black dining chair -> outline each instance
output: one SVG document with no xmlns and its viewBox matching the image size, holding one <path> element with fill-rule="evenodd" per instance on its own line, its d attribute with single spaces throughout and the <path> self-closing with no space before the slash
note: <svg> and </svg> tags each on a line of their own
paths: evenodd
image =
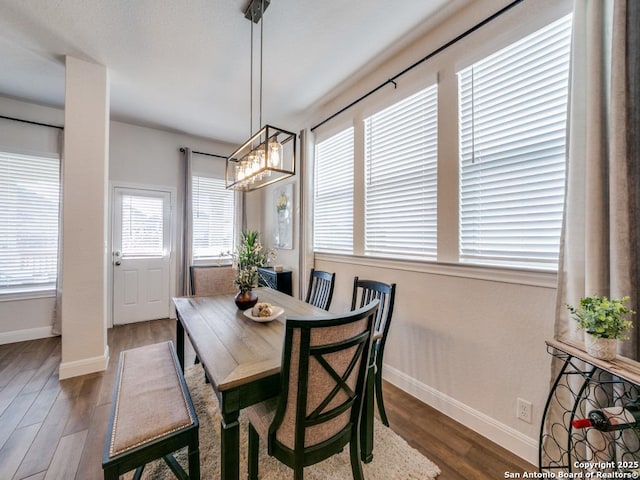
<svg viewBox="0 0 640 480">
<path fill-rule="evenodd" d="M 375 364 L 375 389 L 376 401 L 381 419 L 385 426 L 390 426 L 384 406 L 382 387 L 382 370 L 384 349 L 391 323 L 394 306 L 396 287 L 395 283 L 387 284 L 382 282 L 371 280 L 362 280 L 355 276 L 354 281 L 351 309 L 353 310 L 377 299 L 381 302 L 376 317 L 372 353 Z"/>
<path fill-rule="evenodd" d="M 306 299 L 305 302 L 325 310 L 329 310 L 333 294 L 335 279 L 335 273 L 331 273 L 314 269 L 312 268 L 310 273 L 309 282 Z"/>
<path fill-rule="evenodd" d="M 365 380 L 371 352 L 375 319 L 379 301 L 375 300 L 369 304 L 352 312 L 324 317 L 288 317 L 286 323 L 280 378 L 281 388 L 280 396 L 247 408 L 245 412 L 249 421 L 248 460 L 248 479 L 258 479 L 258 454 L 260 438 L 266 439 L 269 454 L 294 470 L 294 480 L 303 480 L 304 467 L 318 463 L 343 450 L 350 443 L 350 460 L 354 480 L 363 480 L 359 446 L 360 420 L 366 384 Z"/>
</svg>

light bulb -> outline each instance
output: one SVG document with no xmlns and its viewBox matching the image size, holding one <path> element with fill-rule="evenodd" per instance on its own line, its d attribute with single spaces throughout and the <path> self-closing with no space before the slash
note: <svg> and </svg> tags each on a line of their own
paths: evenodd
<svg viewBox="0 0 640 480">
<path fill-rule="evenodd" d="M 241 180 L 245 180 L 250 173 L 249 170 L 248 162 L 245 160 L 243 160 L 240 165 L 240 178 Z"/>
<path fill-rule="evenodd" d="M 282 159 L 282 146 L 279 142 L 275 141 L 271 141 L 269 144 L 269 153 L 268 157 L 269 163 L 269 167 L 274 168 L 280 168 Z"/>
<path fill-rule="evenodd" d="M 252 172 L 255 174 L 260 170 L 261 166 L 261 158 L 262 156 L 260 151 L 257 151 L 253 158 L 252 168 Z"/>
<path fill-rule="evenodd" d="M 260 149 L 256 151 L 256 158 L 260 169 L 264 168 L 265 164 L 265 155 L 263 150 L 261 149 Z"/>
<path fill-rule="evenodd" d="M 253 152 L 252 152 L 247 156 L 245 166 L 246 175 L 249 176 L 253 173 L 254 163 L 255 156 Z"/>
</svg>

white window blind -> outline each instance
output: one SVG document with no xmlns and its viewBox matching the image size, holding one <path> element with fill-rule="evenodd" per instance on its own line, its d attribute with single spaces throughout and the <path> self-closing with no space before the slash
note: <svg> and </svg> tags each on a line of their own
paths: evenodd
<svg viewBox="0 0 640 480">
<path fill-rule="evenodd" d="M 314 251 L 321 252 L 353 253 L 353 186 L 354 164 L 354 129 L 351 127 L 317 144 L 315 150 L 314 223 Z"/>
<path fill-rule="evenodd" d="M 234 250 L 234 226 L 235 196 L 233 191 L 225 189 L 225 179 L 200 176 L 193 176 L 192 197 L 193 232 L 193 259 L 218 258 Z"/>
<path fill-rule="evenodd" d="M 570 16 L 558 21 L 458 73 L 460 96 L 461 211 L 460 224 L 460 261 L 467 262 L 551 269 L 557 269 L 564 194 L 566 121 L 571 23 Z"/>
<path fill-rule="evenodd" d="M 122 199 L 122 257 L 154 257 L 163 256 L 163 240 L 164 236 L 163 207 L 163 198 L 123 194 Z"/>
<path fill-rule="evenodd" d="M 59 158 L 35 156 L 0 152 L 0 293 L 55 289 L 57 274 L 58 244 L 59 228 L 58 222 L 59 206 Z"/>
<path fill-rule="evenodd" d="M 403 257 L 418 259 L 435 259 L 437 251 L 437 184 L 437 86 L 434 85 L 415 94 L 370 117 L 365 120 L 365 253 L 378 256 Z"/>
</svg>

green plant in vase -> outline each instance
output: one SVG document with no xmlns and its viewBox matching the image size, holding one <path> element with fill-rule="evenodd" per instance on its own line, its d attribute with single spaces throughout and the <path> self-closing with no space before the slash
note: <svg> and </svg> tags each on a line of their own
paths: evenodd
<svg viewBox="0 0 640 480">
<path fill-rule="evenodd" d="M 259 299 L 253 290 L 259 285 L 258 267 L 266 266 L 270 260 L 275 256 L 272 250 L 265 250 L 260 240 L 260 236 L 258 231 L 250 230 L 241 234 L 241 240 L 234 255 L 234 260 L 237 271 L 235 282 L 239 289 L 236 299 L 236 303 L 240 309 L 252 308 Z"/>
<path fill-rule="evenodd" d="M 235 284 L 239 287 L 240 292 L 248 292 L 257 287 L 259 278 L 258 277 L 258 273 L 257 266 L 253 266 L 240 269 L 238 269 L 235 280 Z"/>
<path fill-rule="evenodd" d="M 625 305 L 629 300 L 628 295 L 618 299 L 610 299 L 605 296 L 591 296 L 580 299 L 578 308 L 567 304 L 566 306 L 577 322 L 579 328 L 585 330 L 585 346 L 588 353 L 596 358 L 610 360 L 616 358 L 617 341 L 628 339 L 627 332 L 634 326 L 628 316 L 636 313 Z"/>
</svg>

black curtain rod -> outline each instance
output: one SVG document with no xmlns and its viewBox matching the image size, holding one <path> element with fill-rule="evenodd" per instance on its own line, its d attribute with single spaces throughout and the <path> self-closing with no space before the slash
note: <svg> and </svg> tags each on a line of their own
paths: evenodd
<svg viewBox="0 0 640 480">
<path fill-rule="evenodd" d="M 3 119 L 20 122 L 30 124 L 47 127 L 61 129 L 59 130 L 64 130 L 63 126 L 54 125 L 38 122 L 21 119 L 7 116 L 0 115 L 0 118 Z"/>
<path fill-rule="evenodd" d="M 219 158 L 227 160 L 225 159 L 229 158 L 227 156 L 223 156 L 221 155 L 208 153 L 196 151 L 192 151 L 192 153 L 206 156 L 210 156 Z M 185 153 L 185 151 L 186 151 L 184 147 L 181 147 L 180 150 L 181 153 Z"/>
<path fill-rule="evenodd" d="M 396 80 L 408 72 L 441 52 L 477 30 L 525 0 L 515 0 L 503 8 L 467 30 L 450 41 L 446 43 L 384 82 L 335 113 L 325 119 L 311 128 L 312 132 L 321 126 L 365 99 L 384 87 L 389 84 L 396 86 Z"/>
</svg>

